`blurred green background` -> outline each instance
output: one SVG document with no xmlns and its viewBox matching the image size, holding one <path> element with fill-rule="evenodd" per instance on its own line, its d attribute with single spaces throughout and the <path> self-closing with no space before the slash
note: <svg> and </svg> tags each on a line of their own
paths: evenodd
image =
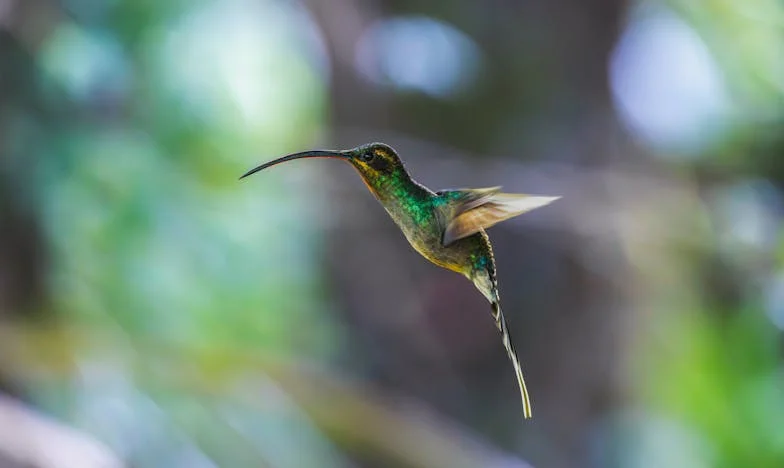
<svg viewBox="0 0 784 468">
<path fill-rule="evenodd" d="M 31 408 L 93 440 L 128 467 L 777 467 L 784 467 L 784 227 L 784 4 L 777 0 L 512 0 L 419 2 L 395 0 L 0 0 L 0 388 L 14 406 Z M 484 300 L 464 278 L 427 263 L 413 251 L 350 167 L 334 161 L 298 161 L 238 182 L 245 169 L 283 154 L 315 148 L 347 148 L 383 140 L 397 149 L 416 179 L 431 188 L 503 186 L 508 191 L 565 196 L 554 205 L 492 228 L 503 304 L 533 399 L 534 420 L 522 421 L 518 390 Z M 37 441 L 26 447 L 0 442 L 0 462 L 36 456 L 50 460 L 24 466 L 114 466 L 80 458 L 81 451 L 0 416 L 2 439 Z"/>
</svg>

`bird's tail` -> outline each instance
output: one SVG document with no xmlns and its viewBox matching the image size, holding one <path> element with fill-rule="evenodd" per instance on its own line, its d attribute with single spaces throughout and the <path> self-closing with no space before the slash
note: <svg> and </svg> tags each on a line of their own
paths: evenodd
<svg viewBox="0 0 784 468">
<path fill-rule="evenodd" d="M 520 364 L 516 352 L 513 347 L 504 317 L 500 308 L 500 304 L 497 300 L 491 302 L 492 314 L 498 328 L 502 335 L 502 341 L 509 358 L 513 365 L 521 394 L 523 407 L 524 418 L 528 419 L 532 417 L 532 412 L 530 399 L 525 382 Z"/>
</svg>

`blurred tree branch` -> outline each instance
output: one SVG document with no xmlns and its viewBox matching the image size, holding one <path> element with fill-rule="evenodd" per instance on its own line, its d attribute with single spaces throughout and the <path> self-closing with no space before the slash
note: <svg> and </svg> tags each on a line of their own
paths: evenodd
<svg viewBox="0 0 784 468">
<path fill-rule="evenodd" d="M 210 396 L 221 395 L 250 407 L 264 407 L 252 385 L 246 385 L 238 394 L 236 382 L 252 380 L 254 374 L 273 379 L 307 414 L 318 428 L 349 453 L 373 453 L 384 458 L 393 466 L 420 468 L 446 467 L 455 468 L 495 467 L 512 468 L 531 468 L 528 464 L 489 445 L 476 434 L 437 414 L 415 401 L 395 397 L 377 389 L 364 388 L 344 376 L 299 362 L 278 359 L 246 349 L 190 349 L 142 339 L 131 338 L 132 347 L 125 356 L 129 368 L 135 368 L 141 381 L 155 382 L 156 387 L 186 391 L 190 394 Z M 75 375 L 74 363 L 80 355 L 95 353 L 97 349 L 117 350 L 118 337 L 99 328 L 44 328 L 5 324 L 0 329 L 0 365 L 18 371 L 20 380 L 30 376 L 29 369 L 37 369 L 36 374 L 45 378 L 67 379 Z M 165 362 L 169 373 L 151 373 L 149 362 Z M 184 364 L 203 363 L 196 366 Z"/>
<path fill-rule="evenodd" d="M 70 467 L 89 468 L 119 468 L 123 463 L 106 447 L 89 436 L 57 422 L 26 407 L 20 402 L 0 395 L 0 465 L 4 468 L 66 468 Z"/>
</svg>

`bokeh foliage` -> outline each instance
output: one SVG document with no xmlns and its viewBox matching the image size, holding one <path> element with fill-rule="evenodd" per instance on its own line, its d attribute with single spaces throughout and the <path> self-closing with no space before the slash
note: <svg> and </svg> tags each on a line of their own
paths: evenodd
<svg viewBox="0 0 784 468">
<path fill-rule="evenodd" d="M 335 2 L 334 9 L 312 2 L 271 0 L 119 1 L 41 1 L 0 4 L 0 378 L 4 388 L 102 440 L 133 466 L 508 466 L 524 463 L 503 452 L 519 452 L 538 466 L 782 466 L 784 460 L 784 396 L 781 341 L 784 318 L 782 215 L 784 204 L 784 6 L 774 0 L 631 2 L 494 2 L 483 9 L 466 0 L 421 6 L 408 2 Z M 240 184 L 236 178 L 252 165 L 281 154 L 346 139 L 347 128 L 370 139 L 406 135 L 434 142 L 407 157 L 428 181 L 498 183 L 567 195 L 553 227 L 525 226 L 532 235 L 496 229 L 503 290 L 532 378 L 537 423 L 524 427 L 510 407 L 514 388 L 490 323 L 464 318 L 465 298 L 441 273 L 413 267 L 402 238 L 367 212 L 381 208 L 356 202 L 363 187 L 324 165 L 303 165 Z M 618 86 L 643 82 L 694 68 L 675 59 L 650 76 L 619 59 L 618 44 L 645 26 L 694 43 L 662 42 L 676 48 L 704 47 L 717 94 L 682 97 L 685 114 L 717 95 L 719 117 L 695 124 L 687 145 L 665 144 L 646 134 L 645 106 L 623 105 L 634 96 Z M 543 176 L 518 162 L 560 164 Z M 590 353 L 610 342 L 612 359 Z M 393 310 L 385 323 L 373 318 L 373 310 Z M 460 150 L 488 155 L 460 159 Z"/>
</svg>

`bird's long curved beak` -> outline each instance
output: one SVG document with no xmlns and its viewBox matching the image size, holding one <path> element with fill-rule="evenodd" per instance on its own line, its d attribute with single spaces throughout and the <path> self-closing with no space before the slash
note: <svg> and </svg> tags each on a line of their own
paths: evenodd
<svg viewBox="0 0 784 468">
<path fill-rule="evenodd" d="M 297 159 L 310 158 L 332 158 L 349 159 L 348 153 L 337 151 L 314 150 L 287 155 L 269 162 L 260 165 L 250 170 L 241 176 L 240 180 L 255 173 L 272 166 L 285 162 Z"/>
</svg>

